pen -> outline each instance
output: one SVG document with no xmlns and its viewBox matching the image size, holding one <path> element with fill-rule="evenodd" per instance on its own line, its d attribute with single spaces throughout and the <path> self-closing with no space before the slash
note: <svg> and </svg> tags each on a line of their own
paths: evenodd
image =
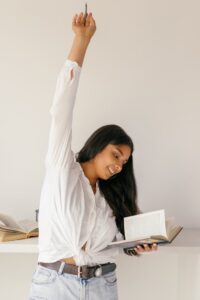
<svg viewBox="0 0 200 300">
<path fill-rule="evenodd" d="M 86 24 L 86 19 L 88 14 L 87 13 L 87 3 L 85 3 L 85 9 L 84 22 L 84 27 Z"/>
</svg>

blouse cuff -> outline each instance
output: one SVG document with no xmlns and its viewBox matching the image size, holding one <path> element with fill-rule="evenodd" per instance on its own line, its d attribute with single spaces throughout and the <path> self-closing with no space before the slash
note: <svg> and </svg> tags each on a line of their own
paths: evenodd
<svg viewBox="0 0 200 300">
<path fill-rule="evenodd" d="M 78 68 L 76 69 L 81 69 L 81 65 L 80 67 L 79 64 L 75 61 L 68 59 L 66 59 L 65 64 L 65 66 L 72 66 Z"/>
</svg>

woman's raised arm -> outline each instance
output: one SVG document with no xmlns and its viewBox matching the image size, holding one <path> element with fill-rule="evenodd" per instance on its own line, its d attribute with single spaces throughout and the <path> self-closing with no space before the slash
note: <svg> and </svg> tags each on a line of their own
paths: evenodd
<svg viewBox="0 0 200 300">
<path fill-rule="evenodd" d="M 50 111 L 52 119 L 49 137 L 49 142 L 48 149 L 45 161 L 47 165 L 53 165 L 60 168 L 70 166 L 71 162 L 73 162 L 73 152 L 71 149 L 72 127 L 72 122 L 73 112 L 79 80 L 83 62 L 87 47 L 96 29 L 96 25 L 91 13 L 87 16 L 85 24 L 84 23 L 83 13 L 80 13 L 79 16 L 75 15 L 72 21 L 72 28 L 75 34 L 75 36 L 71 50 L 58 76 L 54 98 Z"/>
</svg>

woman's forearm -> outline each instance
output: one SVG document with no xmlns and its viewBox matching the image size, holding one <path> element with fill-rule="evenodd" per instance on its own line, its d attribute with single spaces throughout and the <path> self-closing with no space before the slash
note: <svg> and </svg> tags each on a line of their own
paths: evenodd
<svg viewBox="0 0 200 300">
<path fill-rule="evenodd" d="M 89 44 L 90 40 L 91 39 L 80 36 L 76 35 L 74 38 L 72 46 L 70 52 L 68 56 L 68 60 L 69 59 L 73 61 L 76 61 L 81 68 L 83 63 L 83 62 L 87 48 Z"/>
</svg>

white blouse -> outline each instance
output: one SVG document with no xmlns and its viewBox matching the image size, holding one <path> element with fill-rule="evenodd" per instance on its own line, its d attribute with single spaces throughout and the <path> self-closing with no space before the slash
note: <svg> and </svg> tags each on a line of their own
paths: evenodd
<svg viewBox="0 0 200 300">
<path fill-rule="evenodd" d="M 77 265 L 92 265 L 110 262 L 115 262 L 116 257 L 119 253 L 123 253 L 123 249 L 118 248 L 112 249 L 105 249 L 108 244 L 114 240 L 121 240 L 123 237 L 116 225 L 114 216 L 112 216 L 112 211 L 105 199 L 101 194 L 97 181 L 97 187 L 95 195 L 88 178 L 85 176 L 81 166 L 75 159 L 75 153 L 71 150 L 72 130 L 72 117 L 81 69 L 77 62 L 67 59 L 64 64 L 58 76 L 55 93 L 52 106 L 50 110 L 51 118 L 51 126 L 49 136 L 49 141 L 47 154 L 45 160 L 45 168 L 46 172 L 41 192 L 39 210 L 38 224 L 39 226 L 39 251 L 38 262 L 54 262 L 61 259 L 73 256 Z M 85 250 L 82 249 L 83 245 L 87 242 Z"/>
</svg>

